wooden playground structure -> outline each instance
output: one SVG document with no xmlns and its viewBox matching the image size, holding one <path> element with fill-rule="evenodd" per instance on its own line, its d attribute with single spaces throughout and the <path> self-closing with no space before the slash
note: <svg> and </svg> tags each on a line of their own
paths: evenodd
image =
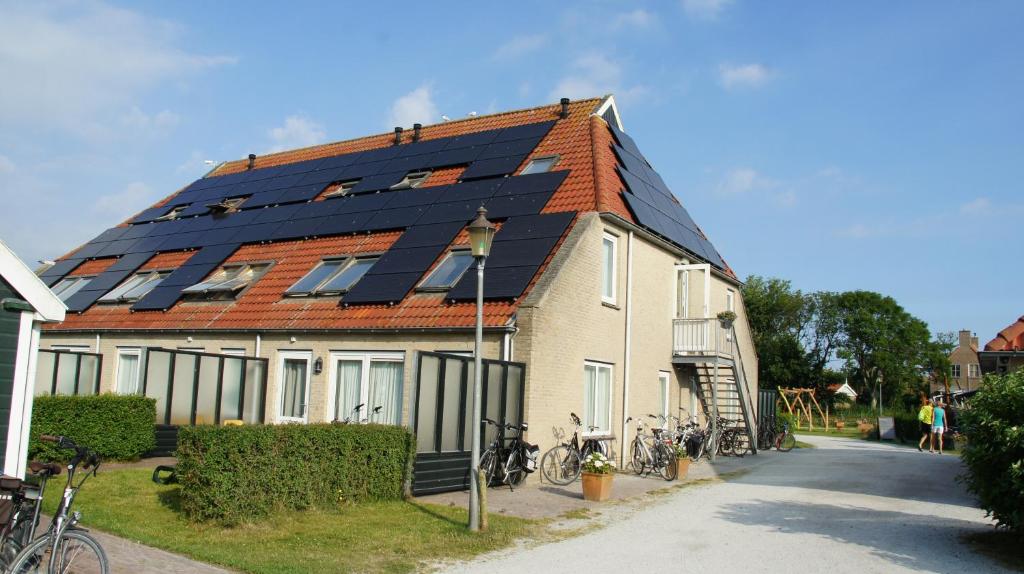
<svg viewBox="0 0 1024 574">
<path fill-rule="evenodd" d="M 813 406 L 824 423 L 824 430 L 829 430 L 829 412 L 828 405 L 823 411 L 815 396 L 815 388 L 783 388 L 778 388 L 779 396 L 785 405 L 788 413 L 796 417 L 798 429 L 805 420 L 807 424 L 807 430 L 813 430 L 814 423 L 813 419 L 814 415 Z"/>
</svg>

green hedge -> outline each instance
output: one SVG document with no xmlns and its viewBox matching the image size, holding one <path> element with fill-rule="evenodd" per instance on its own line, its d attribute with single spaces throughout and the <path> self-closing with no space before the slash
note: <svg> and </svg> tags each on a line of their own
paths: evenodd
<svg viewBox="0 0 1024 574">
<path fill-rule="evenodd" d="M 960 412 L 960 427 L 967 439 L 961 456 L 968 469 L 966 480 L 967 488 L 978 497 L 981 506 L 1001 525 L 1024 533 L 1024 369 L 1005 376 L 987 375 L 979 391 L 970 400 L 969 406 Z"/>
<path fill-rule="evenodd" d="M 776 432 L 782 432 L 785 424 L 787 421 L 789 424 L 789 431 L 794 434 L 798 429 L 798 419 L 796 415 L 778 410 L 776 417 Z"/>
<path fill-rule="evenodd" d="M 40 396 L 34 398 L 30 437 L 29 458 L 50 461 L 66 461 L 73 453 L 39 441 L 38 436 L 43 434 L 67 436 L 81 445 L 90 447 L 104 459 L 119 460 L 135 460 L 155 446 L 155 400 L 146 397 L 104 394 L 91 396 Z"/>
<path fill-rule="evenodd" d="M 415 444 L 412 434 L 404 427 L 376 425 L 315 425 L 194 426 L 179 430 L 177 475 L 181 486 L 182 508 L 191 519 L 198 521 L 211 520 L 226 524 L 252 521 L 279 509 L 299 509 L 350 502 L 402 498 L 410 473 Z"/>
</svg>

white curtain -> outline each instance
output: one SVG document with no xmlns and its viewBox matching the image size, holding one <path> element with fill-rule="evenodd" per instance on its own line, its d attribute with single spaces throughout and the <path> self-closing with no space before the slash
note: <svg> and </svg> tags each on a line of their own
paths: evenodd
<svg viewBox="0 0 1024 574">
<path fill-rule="evenodd" d="M 123 353 L 118 356 L 119 363 L 118 368 L 117 390 L 119 394 L 139 394 L 141 390 L 139 387 L 139 355 Z"/>
<path fill-rule="evenodd" d="M 378 415 L 371 415 L 370 421 L 382 424 L 399 424 L 401 412 L 401 394 L 403 378 L 403 363 L 395 361 L 374 361 L 370 364 L 367 408 L 371 411 L 378 406 L 382 407 Z"/>
<path fill-rule="evenodd" d="M 304 360 L 286 359 L 284 364 L 282 416 L 294 418 L 302 418 L 304 414 L 304 409 L 307 362 Z"/>
<path fill-rule="evenodd" d="M 597 374 L 597 367 L 590 365 L 585 365 L 584 398 L 583 418 L 584 432 L 589 431 L 589 427 L 600 423 L 596 422 Z"/>
<path fill-rule="evenodd" d="M 360 402 L 362 370 L 362 360 L 339 360 L 337 363 L 335 419 L 343 421 L 350 416 L 356 422 L 367 415 L 366 406 L 359 415 L 354 414 L 353 410 Z"/>
<path fill-rule="evenodd" d="M 610 412 L 611 368 L 597 368 L 597 388 L 595 404 L 595 424 L 601 430 L 607 431 L 610 430 Z"/>
</svg>

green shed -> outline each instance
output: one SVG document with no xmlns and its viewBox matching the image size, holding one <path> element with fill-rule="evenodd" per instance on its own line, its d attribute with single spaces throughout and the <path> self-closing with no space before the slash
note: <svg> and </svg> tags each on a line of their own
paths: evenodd
<svg viewBox="0 0 1024 574">
<path fill-rule="evenodd" d="M 4 475 L 24 477 L 27 458 L 28 436 L 31 420 L 34 383 L 41 324 L 45 322 L 58 322 L 64 319 L 66 307 L 35 274 L 32 270 L 11 251 L 6 244 L 0 241 L 0 454 Z"/>
</svg>

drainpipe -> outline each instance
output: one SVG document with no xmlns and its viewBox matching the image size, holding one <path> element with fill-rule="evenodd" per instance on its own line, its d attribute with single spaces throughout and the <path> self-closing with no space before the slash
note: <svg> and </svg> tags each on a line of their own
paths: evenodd
<svg viewBox="0 0 1024 574">
<path fill-rule="evenodd" d="M 620 469 L 625 468 L 628 439 L 628 425 L 627 421 L 629 409 L 629 391 L 631 360 L 631 333 L 632 311 L 631 300 L 632 290 L 633 232 L 629 230 L 627 241 L 626 287 L 625 302 L 625 329 L 623 389 L 622 412 L 622 428 L 620 444 Z"/>
<path fill-rule="evenodd" d="M 260 357 L 261 349 L 261 335 L 257 332 L 255 339 L 255 355 L 256 357 Z"/>
<path fill-rule="evenodd" d="M 95 352 L 96 354 L 100 354 L 100 335 L 98 332 L 95 337 Z"/>
</svg>

